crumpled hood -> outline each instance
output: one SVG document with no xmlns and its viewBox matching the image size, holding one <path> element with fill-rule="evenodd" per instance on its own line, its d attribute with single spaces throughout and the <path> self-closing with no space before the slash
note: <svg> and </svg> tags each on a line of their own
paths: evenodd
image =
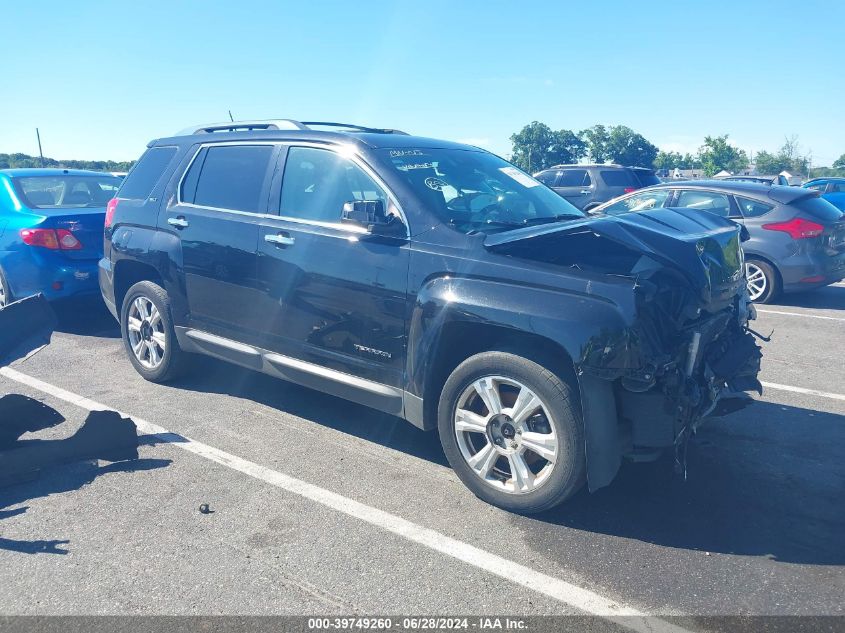
<svg viewBox="0 0 845 633">
<path fill-rule="evenodd" d="M 612 274 L 636 277 L 656 268 L 657 264 L 671 268 L 683 275 L 704 303 L 722 303 L 732 298 L 744 284 L 741 248 L 741 228 L 738 224 L 710 213 L 689 209 L 662 208 L 613 216 L 596 216 L 574 221 L 554 223 L 488 235 L 483 242 L 488 250 L 512 256 Z"/>
</svg>

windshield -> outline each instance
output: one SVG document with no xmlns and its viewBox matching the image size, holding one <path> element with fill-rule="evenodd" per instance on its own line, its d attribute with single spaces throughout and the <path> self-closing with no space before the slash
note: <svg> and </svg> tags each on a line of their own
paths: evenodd
<svg viewBox="0 0 845 633">
<path fill-rule="evenodd" d="M 102 175 L 70 175 L 22 177 L 13 179 L 17 190 L 25 205 L 30 208 L 59 208 L 104 207 L 115 194 L 122 180 L 107 174 Z"/>
<path fill-rule="evenodd" d="M 381 150 L 384 157 L 441 219 L 458 230 L 467 233 L 474 231 L 494 232 L 564 219 L 583 218 L 584 214 L 542 183 L 495 155 L 483 151 L 429 148 Z"/>
</svg>

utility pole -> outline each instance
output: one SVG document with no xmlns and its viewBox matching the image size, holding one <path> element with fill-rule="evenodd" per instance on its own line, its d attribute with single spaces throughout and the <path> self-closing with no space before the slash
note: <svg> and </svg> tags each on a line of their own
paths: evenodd
<svg viewBox="0 0 845 633">
<path fill-rule="evenodd" d="M 36 128 L 36 133 L 38 142 L 40 161 L 40 165 L 43 169 L 44 165 L 44 160 L 42 148 L 41 144 L 40 133 L 38 128 Z"/>
</svg>

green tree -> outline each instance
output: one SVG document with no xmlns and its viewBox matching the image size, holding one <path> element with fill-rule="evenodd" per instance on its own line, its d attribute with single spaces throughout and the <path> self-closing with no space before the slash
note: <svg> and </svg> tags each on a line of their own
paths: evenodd
<svg viewBox="0 0 845 633">
<path fill-rule="evenodd" d="M 43 161 L 43 167 L 49 167 L 75 169 L 88 169 L 100 171 L 107 171 L 124 172 L 129 170 L 135 161 L 119 161 L 61 160 L 45 157 Z M 42 166 L 42 161 L 40 157 L 36 157 L 21 153 L 5 154 L 0 153 L 0 168 L 36 168 Z"/>
<path fill-rule="evenodd" d="M 800 154 L 797 137 L 793 136 L 786 138 L 783 146 L 774 154 L 763 150 L 756 155 L 755 162 L 756 171 L 761 174 L 772 175 L 778 174 L 783 171 L 787 171 L 794 174 L 801 174 L 806 173 L 809 166 L 809 158 Z"/>
<path fill-rule="evenodd" d="M 734 147 L 727 142 L 729 136 L 727 134 L 720 136 L 705 136 L 704 144 L 700 147 L 698 157 L 701 163 L 701 167 L 707 176 L 711 176 L 722 170 L 736 172 L 748 167 L 749 161 L 746 153 L 742 150 Z"/>
<path fill-rule="evenodd" d="M 845 154 L 843 154 L 837 159 L 833 162 L 832 167 L 835 169 L 845 169 Z"/>
<path fill-rule="evenodd" d="M 581 131 L 579 135 L 585 142 L 590 160 L 595 163 L 605 163 L 609 158 L 608 148 L 609 138 L 609 131 L 602 125 L 596 125 L 592 127 Z"/>
<path fill-rule="evenodd" d="M 610 160 L 616 163 L 628 166 L 652 167 L 658 152 L 658 148 L 647 140 L 640 134 L 625 126 L 611 126 L 609 130 L 606 148 L 607 154 Z"/>
<path fill-rule="evenodd" d="M 683 161 L 683 157 L 680 153 L 671 151 L 665 152 L 661 150 L 657 154 L 654 161 L 654 168 L 660 170 L 669 170 L 677 168 L 681 168 L 680 166 Z"/>
<path fill-rule="evenodd" d="M 535 121 L 510 137 L 513 146 L 512 155 L 512 162 L 528 172 L 533 173 L 557 164 L 575 163 L 586 154 L 586 144 L 575 134 L 569 130 L 553 130 L 543 123 Z"/>
</svg>

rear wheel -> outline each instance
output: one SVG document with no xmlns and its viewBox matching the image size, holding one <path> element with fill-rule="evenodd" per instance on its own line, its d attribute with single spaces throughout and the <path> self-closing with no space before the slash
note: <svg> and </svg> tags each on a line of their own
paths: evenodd
<svg viewBox="0 0 845 633">
<path fill-rule="evenodd" d="M 133 285 L 126 294 L 123 301 L 121 313 L 121 329 L 123 341 L 131 362 L 140 375 L 151 382 L 165 382 L 174 378 L 183 373 L 188 361 L 188 355 L 182 351 L 176 338 L 171 315 L 169 298 L 165 290 L 153 282 L 143 281 Z"/>
<path fill-rule="evenodd" d="M 481 499 L 510 511 L 526 513 L 540 512 L 565 501 L 581 487 L 585 478 L 583 426 L 574 399 L 576 391 L 558 376 L 533 361 L 506 352 L 486 352 L 467 359 L 451 375 L 444 386 L 439 403 L 438 424 L 441 441 L 447 458 L 460 479 Z"/>
<path fill-rule="evenodd" d="M 749 294 L 749 298 L 756 303 L 768 303 L 776 298 L 780 292 L 780 280 L 778 274 L 771 265 L 761 260 L 753 259 L 749 259 L 745 263 L 747 283 Z"/>
</svg>

